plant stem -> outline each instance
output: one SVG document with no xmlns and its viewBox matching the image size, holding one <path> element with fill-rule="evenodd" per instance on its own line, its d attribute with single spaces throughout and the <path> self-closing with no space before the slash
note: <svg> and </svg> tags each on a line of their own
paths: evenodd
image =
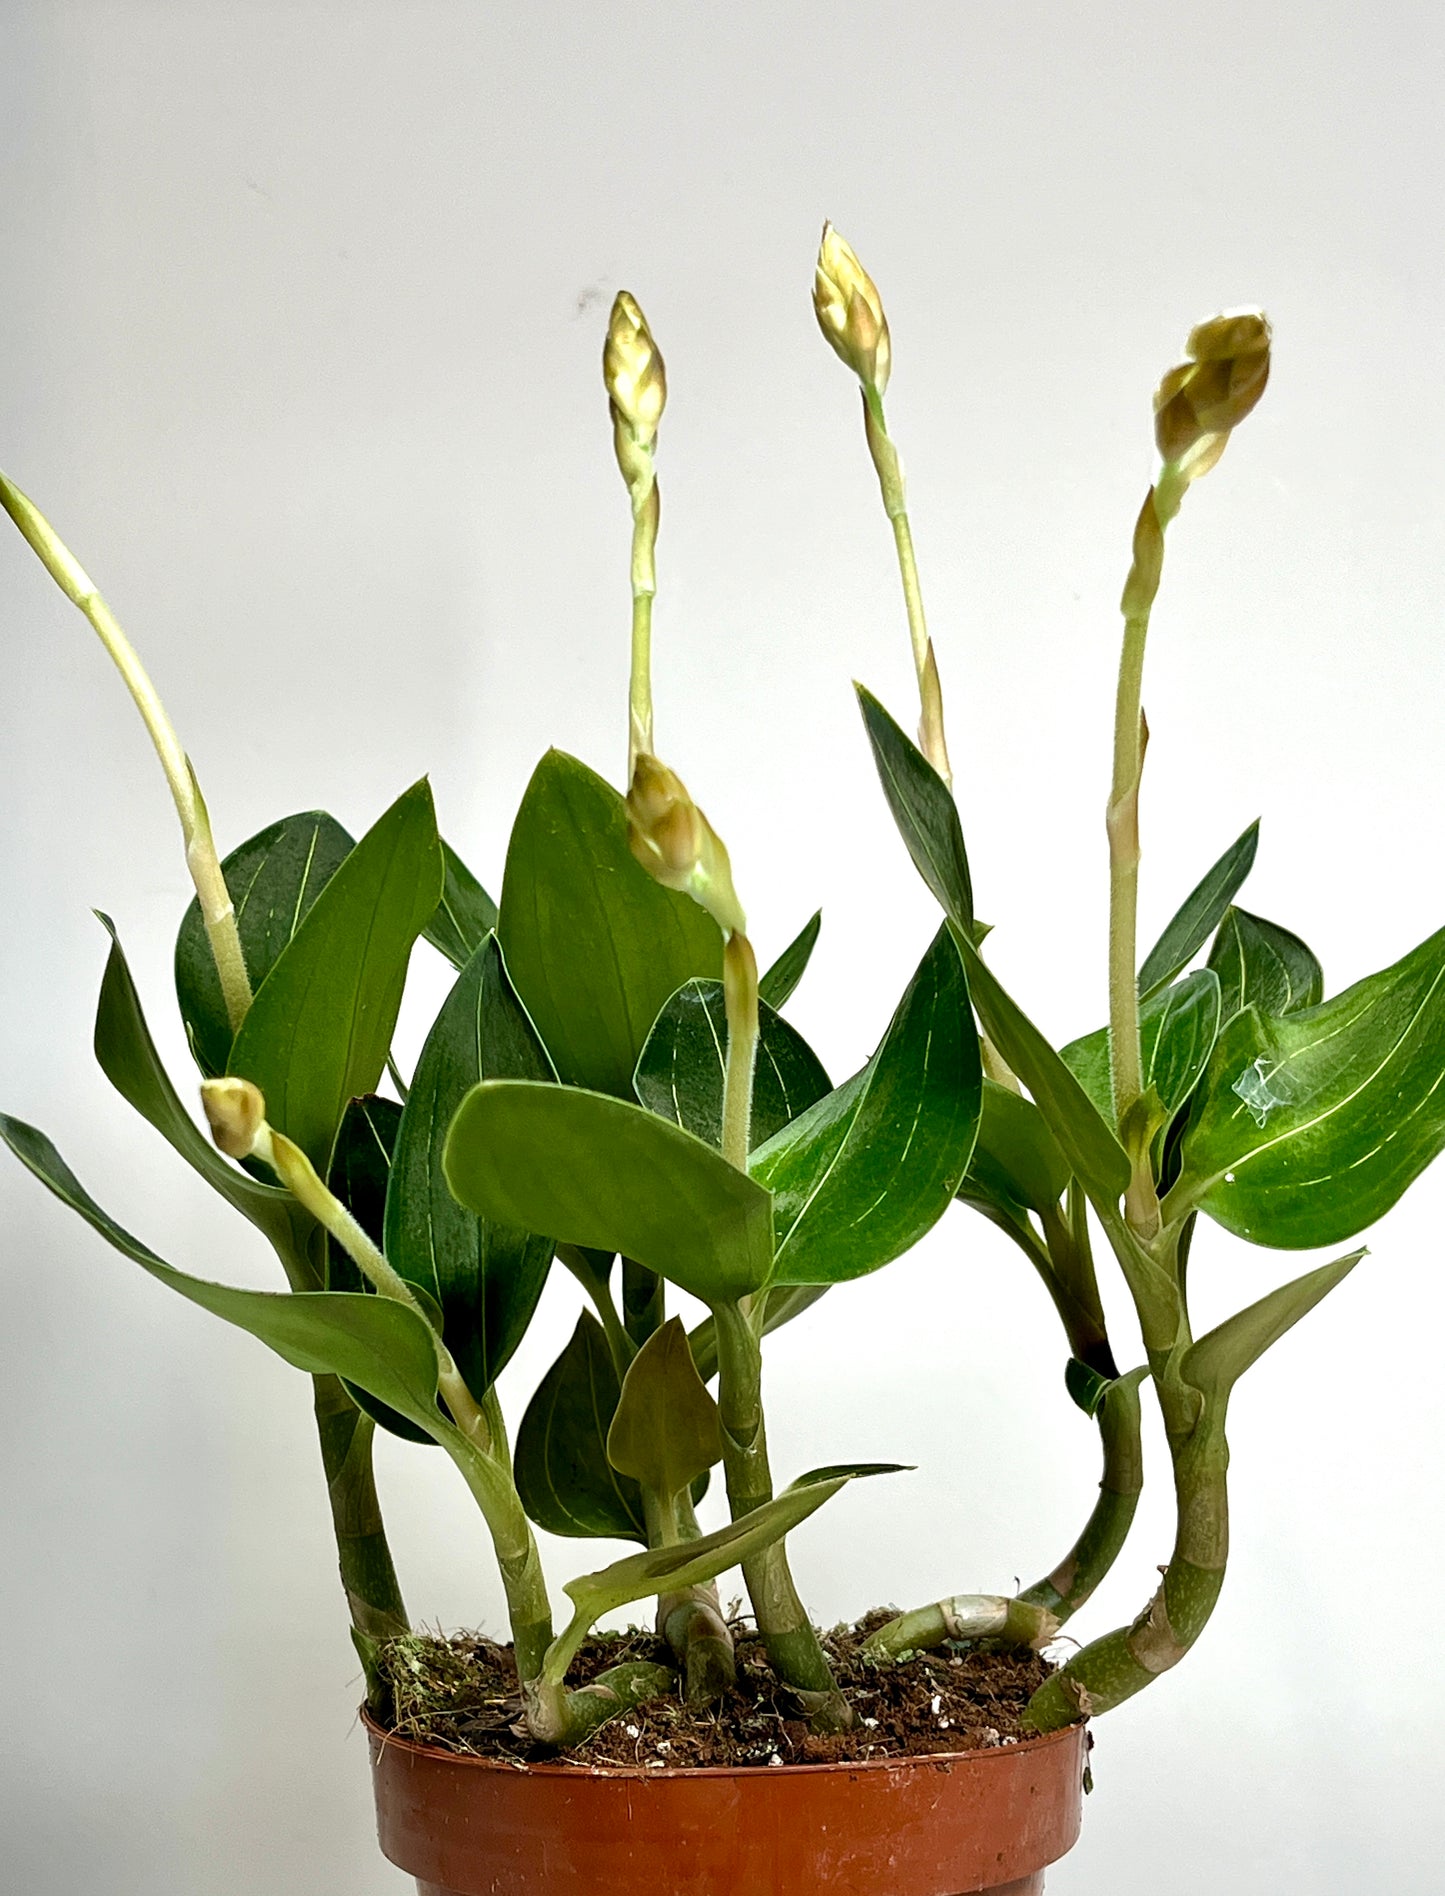
<svg viewBox="0 0 1445 1896">
<path fill-rule="evenodd" d="M 1133 557 L 1122 595 L 1124 633 L 1116 693 L 1112 782 L 1106 818 L 1110 855 L 1109 1000 L 1111 1076 L 1116 1123 L 1133 1160 L 1133 1175 L 1125 1202 L 1130 1225 L 1144 1238 L 1154 1237 L 1160 1226 L 1158 1203 L 1150 1167 L 1147 1137 L 1129 1137 L 1128 1121 L 1143 1092 L 1137 975 L 1137 902 L 1140 853 L 1138 809 L 1147 732 L 1142 709 L 1142 676 L 1150 617 L 1162 573 L 1165 528 L 1177 512 L 1188 481 L 1168 462 L 1146 496 L 1135 527 Z"/>
<path fill-rule="evenodd" d="M 629 689 L 629 746 L 628 779 L 630 783 L 639 753 L 654 754 L 653 707 L 650 664 L 652 611 L 656 590 L 655 549 L 660 516 L 659 494 L 654 477 L 641 492 L 633 486 L 633 524 L 631 566 L 632 612 L 630 684 Z"/>
<path fill-rule="evenodd" d="M 666 1285 L 658 1275 L 632 1260 L 622 1258 L 622 1319 L 634 1354 L 666 1320 Z"/>
<path fill-rule="evenodd" d="M 383 1709 L 386 1692 L 376 1661 L 379 1650 L 387 1641 L 405 1635 L 410 1627 L 386 1537 L 374 1480 L 372 1457 L 374 1423 L 359 1410 L 335 1375 L 313 1376 L 314 1410 L 337 1547 L 340 1574 L 350 1613 L 353 1639 L 366 1675 L 368 1704 L 374 1712 Z"/>
<path fill-rule="evenodd" d="M 250 1006 L 251 992 L 234 911 L 195 774 L 160 699 L 136 651 L 84 569 L 29 498 L 0 473 L 0 501 L 59 587 L 91 624 L 114 663 L 142 717 L 164 771 L 182 827 L 187 864 L 218 973 L 232 1032 L 237 1032 Z"/>
<path fill-rule="evenodd" d="M 716 1582 L 708 1582 L 658 1596 L 655 1624 L 658 1634 L 667 1640 L 683 1672 L 685 1696 L 691 1704 L 705 1704 L 723 1697 L 737 1681 L 733 1638 L 722 1616 Z M 700 1531 L 690 1493 L 664 1497 L 656 1491 L 643 1487 L 644 1514 L 650 1548 L 699 1539 Z"/>
<path fill-rule="evenodd" d="M 1059 1628 L 1054 1613 L 1025 1599 L 991 1595 L 958 1595 L 903 1613 L 870 1635 L 862 1647 L 864 1657 L 880 1663 L 894 1662 L 917 1651 L 933 1650 L 951 1640 L 989 1639 L 1037 1650 L 1049 1643 Z"/>
<path fill-rule="evenodd" d="M 722 1154 L 736 1168 L 746 1173 L 749 1155 L 754 1073 L 759 1030 L 757 961 L 749 939 L 736 930 L 726 937 L 723 960 L 723 980 L 728 1039 L 722 1110 Z"/>
<path fill-rule="evenodd" d="M 1114 1382 L 1104 1396 L 1097 1417 L 1104 1454 L 1099 1499 L 1072 1550 L 1047 1577 L 1022 1591 L 1017 1598 L 1048 1610 L 1062 1626 L 1091 1596 L 1114 1565 L 1131 1529 L 1143 1484 L 1139 1372 Z"/>
<path fill-rule="evenodd" d="M 817 1632 L 803 1606 L 792 1577 L 784 1543 L 779 1540 L 743 1562 L 743 1571 L 758 1628 L 778 1677 L 802 1695 L 816 1725 L 823 1729 L 847 1729 L 852 1721 L 851 1710 L 836 1683 Z M 774 1498 L 761 1397 L 761 1352 L 750 1314 L 738 1303 L 724 1301 L 713 1307 L 718 1345 L 718 1398 L 725 1452 L 724 1463 L 732 1519 L 737 1520 Z"/>
<path fill-rule="evenodd" d="M 556 1253 L 559 1260 L 582 1285 L 592 1303 L 603 1328 L 619 1381 L 624 1378 L 638 1347 L 627 1333 L 611 1292 L 608 1276 L 594 1269 L 588 1257 L 577 1246 L 558 1244 Z"/>
<path fill-rule="evenodd" d="M 882 399 L 876 389 L 864 385 L 863 400 L 866 439 L 879 481 L 886 512 L 893 529 L 920 698 L 919 747 L 945 784 L 952 784 L 952 775 L 945 740 L 941 688 L 932 641 L 928 633 L 906 501 L 906 491 L 900 460 L 887 430 Z"/>
</svg>

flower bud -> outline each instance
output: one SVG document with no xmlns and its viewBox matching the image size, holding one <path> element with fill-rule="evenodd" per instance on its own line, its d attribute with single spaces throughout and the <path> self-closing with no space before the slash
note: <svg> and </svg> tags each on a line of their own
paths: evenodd
<svg viewBox="0 0 1445 1896">
<path fill-rule="evenodd" d="M 266 1119 L 265 1101 L 261 1091 L 252 1083 L 236 1076 L 203 1081 L 201 1090 L 203 1107 L 215 1145 L 228 1156 L 239 1159 L 251 1156 Z"/>
<path fill-rule="evenodd" d="M 661 885 L 690 896 L 708 912 L 727 935 L 745 932 L 745 917 L 733 886 L 727 850 L 676 774 L 649 753 L 639 753 L 627 799 L 629 848 L 637 861 Z"/>
<path fill-rule="evenodd" d="M 822 333 L 841 360 L 858 376 L 865 389 L 881 397 L 886 390 L 891 368 L 891 342 L 879 292 L 852 249 L 829 223 L 825 223 L 815 273 L 814 308 Z"/>
<path fill-rule="evenodd" d="M 1257 310 L 1224 313 L 1197 326 L 1188 337 L 1185 362 L 1167 372 L 1154 396 L 1156 443 L 1166 465 L 1186 462 L 1189 478 L 1198 478 L 1217 462 L 1229 432 L 1248 416 L 1262 395 L 1269 376 L 1271 333 L 1267 319 Z"/>
<path fill-rule="evenodd" d="M 614 424 L 615 445 L 619 465 L 628 486 L 652 484 L 652 452 L 666 400 L 666 383 L 664 363 L 641 309 L 633 297 L 625 291 L 618 294 L 612 308 L 603 357 L 604 378 Z"/>
</svg>

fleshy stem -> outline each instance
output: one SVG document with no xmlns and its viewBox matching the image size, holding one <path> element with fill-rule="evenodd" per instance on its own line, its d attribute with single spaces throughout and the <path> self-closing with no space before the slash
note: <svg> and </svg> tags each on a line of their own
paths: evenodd
<svg viewBox="0 0 1445 1896">
<path fill-rule="evenodd" d="M 1097 1414 L 1104 1460 L 1098 1500 L 1073 1548 L 1051 1573 L 1019 1594 L 1019 1600 L 1047 1610 L 1061 1626 L 1085 1604 L 1114 1565 L 1132 1527 L 1143 1483 L 1139 1384 L 1146 1372 L 1136 1371 L 1112 1383 L 1102 1400 Z"/>
<path fill-rule="evenodd" d="M 258 1157 L 351 1258 L 379 1295 L 407 1306 L 425 1326 L 436 1356 L 438 1389 L 450 1412 L 450 1422 L 439 1412 L 425 1424 L 456 1463 L 485 1519 L 497 1557 L 507 1601 L 519 1678 L 525 1686 L 539 1671 L 553 1635 L 551 1609 L 533 1532 L 515 1487 L 504 1426 L 495 1392 L 489 1389 L 479 1403 L 466 1384 L 426 1309 L 348 1209 L 331 1193 L 301 1149 L 266 1123 L 264 1098 L 253 1084 L 234 1077 L 203 1083 L 203 1102 L 216 1144 L 233 1158 Z"/>
<path fill-rule="evenodd" d="M 1116 696 L 1112 781 L 1106 819 L 1110 854 L 1109 974 L 1111 1075 L 1116 1121 L 1134 1165 L 1125 1205 L 1130 1224 L 1142 1237 L 1152 1238 L 1159 1230 L 1158 1203 L 1150 1168 L 1148 1136 L 1131 1136 L 1129 1121 L 1143 1094 L 1136 957 L 1139 848 L 1138 807 L 1147 734 L 1141 703 L 1143 666 L 1150 616 L 1162 572 L 1165 528 L 1177 512 L 1188 482 L 1175 464 L 1166 463 L 1141 508 L 1134 534 L 1133 559 L 1121 601 L 1125 624 Z"/>
<path fill-rule="evenodd" d="M 881 391 L 865 385 L 862 391 L 866 439 L 880 485 L 885 510 L 892 525 L 907 615 L 920 699 L 919 747 L 945 784 L 952 784 L 952 774 L 945 740 L 942 695 L 935 653 L 927 628 L 907 505 L 905 484 L 899 457 L 887 430 Z"/>
<path fill-rule="evenodd" d="M 0 502 L 61 590 L 82 613 L 99 636 L 138 708 L 163 768 L 182 827 L 187 862 L 220 981 L 231 1029 L 237 1031 L 249 1008 L 251 993 L 233 907 L 211 831 L 208 813 L 193 770 L 162 703 L 133 646 L 84 569 L 28 497 L 0 473 Z"/>
</svg>

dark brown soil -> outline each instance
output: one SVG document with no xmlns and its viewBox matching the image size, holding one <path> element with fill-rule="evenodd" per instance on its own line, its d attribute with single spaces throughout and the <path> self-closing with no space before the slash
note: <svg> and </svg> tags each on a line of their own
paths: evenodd
<svg viewBox="0 0 1445 1896">
<path fill-rule="evenodd" d="M 881 1612 L 824 1636 L 834 1671 L 855 1712 L 855 1727 L 842 1735 L 813 1734 L 792 1695 L 774 1681 L 755 1633 L 737 1626 L 738 1685 L 727 1700 L 708 1708 L 691 1708 L 673 1696 L 660 1697 L 615 1718 L 560 1759 L 590 1766 L 727 1767 L 857 1761 L 988 1748 L 1025 1737 L 1020 1715 L 1051 1667 L 1032 1652 L 955 1644 L 882 1668 L 861 1658 L 860 1647 L 868 1632 L 891 1616 Z M 457 1752 L 520 1762 L 559 1761 L 527 1736 L 511 1651 L 475 1634 L 445 1639 L 415 1636 L 387 1647 L 383 1661 L 396 1698 L 392 1726 L 398 1736 Z M 666 1647 L 651 1633 L 635 1631 L 592 1638 L 568 1673 L 573 1687 L 626 1660 L 670 1661 Z"/>
</svg>

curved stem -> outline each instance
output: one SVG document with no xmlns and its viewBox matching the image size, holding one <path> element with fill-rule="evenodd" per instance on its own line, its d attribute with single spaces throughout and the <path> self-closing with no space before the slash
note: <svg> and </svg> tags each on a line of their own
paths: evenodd
<svg viewBox="0 0 1445 1896">
<path fill-rule="evenodd" d="M 1038 1650 L 1050 1642 L 1058 1630 L 1059 1620 L 1048 1608 L 1026 1599 L 991 1595 L 959 1595 L 901 1614 L 871 1634 L 862 1647 L 864 1657 L 879 1663 L 895 1662 L 918 1651 L 933 1650 L 951 1640 L 991 1639 Z"/>
<path fill-rule="evenodd" d="M 1047 1609 L 1062 1625 L 1090 1598 L 1115 1563 L 1131 1529 L 1143 1484 L 1139 1383 L 1146 1371 L 1137 1371 L 1114 1382 L 1104 1396 L 1097 1417 L 1103 1449 L 1103 1469 L 1098 1500 L 1074 1547 L 1050 1574 L 1019 1594 L 1019 1600 Z"/>
<path fill-rule="evenodd" d="M 159 696 L 136 651 L 88 575 L 31 500 L 0 473 L 0 502 L 59 587 L 91 624 L 119 672 L 145 724 L 167 780 L 183 831 L 186 859 L 217 970 L 232 1032 L 238 1031 L 252 998 L 233 907 L 211 831 L 209 818 L 195 775 Z"/>
</svg>

